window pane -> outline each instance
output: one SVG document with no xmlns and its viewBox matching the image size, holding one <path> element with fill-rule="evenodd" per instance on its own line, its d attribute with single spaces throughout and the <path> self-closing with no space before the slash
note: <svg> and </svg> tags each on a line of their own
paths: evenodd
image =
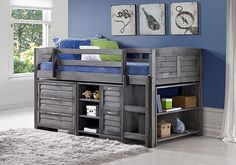
<svg viewBox="0 0 236 165">
<path fill-rule="evenodd" d="M 43 11 L 41 10 L 36 10 L 20 9 L 13 9 L 12 12 L 12 18 L 17 19 L 33 20 L 42 20 L 43 16 Z"/>
<path fill-rule="evenodd" d="M 43 42 L 42 38 L 43 32 L 43 25 L 39 24 L 31 24 L 15 23 L 14 26 L 14 51 L 13 49 L 14 57 L 14 73 L 26 73 L 33 72 L 34 68 L 33 69 L 33 64 L 34 48 L 41 46 Z"/>
</svg>

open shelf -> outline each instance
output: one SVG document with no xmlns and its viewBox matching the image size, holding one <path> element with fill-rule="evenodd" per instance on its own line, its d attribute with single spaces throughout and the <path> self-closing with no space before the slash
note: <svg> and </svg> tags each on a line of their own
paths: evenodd
<svg viewBox="0 0 236 165">
<path fill-rule="evenodd" d="M 157 117 L 158 116 L 170 114 L 176 113 L 189 111 L 198 110 L 199 108 L 200 107 L 197 107 L 193 108 L 183 109 L 177 110 L 166 112 L 157 113 Z"/>
<path fill-rule="evenodd" d="M 80 130 L 78 132 L 82 134 L 92 135 L 97 136 L 101 135 L 99 134 L 101 133 L 94 133 Z"/>
<path fill-rule="evenodd" d="M 84 118 L 95 119 L 99 119 L 99 116 L 93 116 L 83 115 L 79 115 L 79 117 Z"/>
<path fill-rule="evenodd" d="M 187 136 L 197 134 L 198 132 L 199 131 L 190 130 L 186 130 L 186 132 L 181 134 L 172 134 L 168 137 L 164 138 L 157 138 L 157 143 L 165 141 L 174 139 Z"/>
<path fill-rule="evenodd" d="M 79 100 L 81 101 L 88 102 L 92 102 L 99 103 L 100 101 L 101 100 L 91 99 L 80 98 Z"/>
</svg>

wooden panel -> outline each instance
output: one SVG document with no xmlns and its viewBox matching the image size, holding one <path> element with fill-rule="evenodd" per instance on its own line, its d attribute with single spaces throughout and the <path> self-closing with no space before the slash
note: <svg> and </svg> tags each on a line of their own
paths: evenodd
<svg viewBox="0 0 236 165">
<path fill-rule="evenodd" d="M 193 66 L 197 64 L 197 61 L 181 61 L 181 66 Z"/>
<path fill-rule="evenodd" d="M 120 111 L 120 107 L 116 107 L 108 105 L 104 105 L 102 109 L 106 110 L 115 111 Z"/>
<path fill-rule="evenodd" d="M 58 53 L 61 54 L 107 54 L 118 55 L 122 55 L 123 51 L 122 49 L 58 49 Z"/>
<path fill-rule="evenodd" d="M 40 105 L 42 106 L 40 107 L 39 108 L 40 111 L 49 112 L 61 113 L 68 114 L 73 114 L 73 113 L 72 109 L 68 109 L 65 107 L 66 108 L 61 107 L 57 107 L 50 105 L 52 106 L 44 105 L 46 106 L 42 105 L 44 106 Z"/>
<path fill-rule="evenodd" d="M 145 113 L 146 110 L 145 107 L 137 106 L 129 105 L 125 105 L 124 108 L 125 113 L 126 112 L 141 113 Z"/>
<path fill-rule="evenodd" d="M 43 84 L 39 87 L 41 87 L 41 89 L 51 90 L 55 91 L 59 90 L 60 91 L 72 91 L 72 86 L 67 86 L 69 87 L 65 86 L 51 84 L 49 85 L 43 85 Z"/>
<path fill-rule="evenodd" d="M 156 71 L 158 74 L 160 73 L 173 72 L 177 72 L 177 67 L 166 67 L 162 68 L 157 68 Z"/>
<path fill-rule="evenodd" d="M 107 104 L 107 106 L 116 107 L 120 107 L 120 103 L 119 102 L 115 102 L 107 101 L 105 99 L 104 103 L 105 107 Z"/>
<path fill-rule="evenodd" d="M 144 141 L 145 139 L 145 138 L 144 134 L 134 133 L 128 132 L 124 132 L 124 136 L 126 139 L 130 139 Z"/>
<path fill-rule="evenodd" d="M 105 113 L 104 118 L 106 120 L 115 121 L 120 122 L 120 116 L 106 115 Z"/>
<path fill-rule="evenodd" d="M 59 65 L 66 65 L 75 66 L 73 65 L 80 66 L 91 66 L 95 67 L 93 66 L 100 67 L 122 67 L 122 63 L 121 62 L 105 61 L 88 61 L 72 60 L 58 60 L 57 63 Z"/>
<path fill-rule="evenodd" d="M 170 48 L 170 47 L 168 48 L 159 48 L 158 51 L 158 55 L 161 56 L 177 56 L 186 55 L 186 56 L 190 55 L 194 56 L 199 55 L 199 54 L 201 50 L 202 49 L 191 48 L 175 47 Z"/>
<path fill-rule="evenodd" d="M 120 92 L 120 88 L 118 87 L 109 86 L 105 86 L 104 89 L 106 91 L 115 91 Z"/>
<path fill-rule="evenodd" d="M 120 127 L 120 122 L 113 121 L 107 120 L 105 119 L 104 125 L 107 126 L 111 126 Z"/>
<path fill-rule="evenodd" d="M 147 54 L 152 53 L 152 49 L 146 48 L 128 48 L 127 51 L 127 53 L 140 54 L 138 53 L 143 54 Z"/>
<path fill-rule="evenodd" d="M 157 68 L 164 67 L 172 67 L 177 66 L 176 60 L 175 62 L 157 62 L 156 66 Z"/>
<path fill-rule="evenodd" d="M 120 103 L 120 97 L 119 97 L 105 96 L 104 99 L 106 101 L 116 102 Z"/>
<path fill-rule="evenodd" d="M 116 91 L 106 91 L 105 90 L 104 95 L 109 96 L 115 96 L 120 97 L 120 92 Z"/>
<path fill-rule="evenodd" d="M 73 130 L 74 129 L 73 118 L 72 116 L 66 116 L 61 114 L 55 113 L 39 113 L 39 122 L 41 125 L 45 125 L 45 127 L 49 127 L 49 128 L 51 127 L 61 129 Z"/>
<path fill-rule="evenodd" d="M 54 128 L 62 129 L 73 130 L 73 126 L 72 122 L 63 121 L 55 120 L 45 119 L 41 119 L 40 122 L 41 125 L 45 125 L 45 127 L 49 127 L 50 129 L 50 126 Z"/>
<path fill-rule="evenodd" d="M 159 56 L 155 58 L 157 59 L 156 60 L 159 62 L 167 62 L 167 61 L 171 62 L 175 62 L 176 61 L 176 57 L 167 57 Z"/>
<path fill-rule="evenodd" d="M 121 128 L 120 130 L 120 127 L 108 126 L 104 126 L 104 130 L 108 132 L 120 132 Z"/>
<path fill-rule="evenodd" d="M 56 105 L 50 104 L 52 105 L 46 104 L 41 104 L 40 107 L 42 109 L 47 109 L 45 108 L 49 109 L 51 108 L 58 109 L 64 110 L 63 109 L 66 111 L 70 110 L 69 111 L 71 110 L 72 112 L 72 107 L 68 106 Z"/>
<path fill-rule="evenodd" d="M 45 96 L 59 98 L 63 98 L 72 99 L 72 90 L 71 92 L 67 91 L 58 91 L 48 90 L 42 89 L 41 91 L 40 89 L 40 94 L 41 96 Z"/>
<path fill-rule="evenodd" d="M 168 78 L 177 77 L 177 73 L 175 72 L 176 73 L 170 72 L 172 73 L 161 73 L 157 74 L 157 76 L 155 77 L 160 78 Z"/>
<path fill-rule="evenodd" d="M 172 84 L 177 83 L 192 82 L 193 82 L 199 81 L 199 76 L 190 76 L 186 77 L 182 77 L 172 78 L 160 79 L 156 79 L 156 85 Z"/>
<path fill-rule="evenodd" d="M 193 65 L 191 66 L 182 66 L 181 68 L 181 72 L 188 71 L 197 72 L 197 65 Z"/>
<path fill-rule="evenodd" d="M 116 136 L 120 136 L 120 132 L 119 131 L 117 132 L 108 131 L 104 130 L 103 133 L 104 133 L 103 137 L 109 138 L 109 134 L 110 135 Z M 106 136 L 107 134 L 108 136 Z M 119 138 L 120 140 L 120 137 Z"/>
<path fill-rule="evenodd" d="M 48 114 L 44 113 L 46 114 L 42 114 L 40 115 L 41 119 L 46 119 L 55 120 L 59 120 L 63 121 L 72 122 L 73 120 L 72 116 L 68 117 L 70 116 L 53 115 Z"/>
<path fill-rule="evenodd" d="M 43 104 L 54 105 L 63 106 L 72 107 L 73 103 L 72 105 L 72 102 L 68 101 L 55 100 L 45 99 L 40 99 L 40 103 Z"/>
</svg>

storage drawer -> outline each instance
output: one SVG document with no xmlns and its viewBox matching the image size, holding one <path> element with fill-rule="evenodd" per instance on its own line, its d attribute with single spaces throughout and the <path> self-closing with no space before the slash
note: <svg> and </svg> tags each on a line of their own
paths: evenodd
<svg viewBox="0 0 236 165">
<path fill-rule="evenodd" d="M 39 81 L 39 96 L 46 98 L 50 98 L 54 99 L 58 98 L 65 99 L 71 99 L 75 97 L 74 90 L 75 92 L 75 83 L 70 82 L 52 81 Z"/>
<path fill-rule="evenodd" d="M 48 128 L 63 129 L 73 131 L 75 130 L 75 123 L 76 101 L 76 83 L 72 82 L 57 81 L 45 80 L 42 80 L 38 81 L 38 96 L 36 121 L 40 127 L 41 126 Z"/>
<path fill-rule="evenodd" d="M 49 113 L 39 112 L 39 124 L 46 127 L 60 129 L 71 130 L 75 130 L 74 125 L 74 118 L 73 116 L 57 113 Z"/>
<path fill-rule="evenodd" d="M 39 110 L 42 111 L 50 112 L 59 113 L 72 114 L 70 115 L 74 114 L 73 107 L 71 106 L 65 106 L 52 104 L 48 104 L 42 103 L 42 98 L 39 105 Z"/>
</svg>

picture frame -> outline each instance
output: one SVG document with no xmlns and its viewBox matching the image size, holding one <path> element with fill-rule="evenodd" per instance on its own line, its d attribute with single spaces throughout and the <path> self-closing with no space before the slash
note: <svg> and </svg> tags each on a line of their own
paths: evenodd
<svg viewBox="0 0 236 165">
<path fill-rule="evenodd" d="M 111 27 L 112 35 L 136 35 L 136 5 L 114 5 L 116 6 L 111 6 Z"/>
<path fill-rule="evenodd" d="M 195 35 L 199 34 L 199 7 L 198 2 L 184 2 L 180 3 L 171 3 L 171 34 L 174 35 Z"/>
<path fill-rule="evenodd" d="M 155 4 L 141 4 L 139 7 L 139 31 L 140 35 L 165 35 L 166 33 L 166 5 L 163 3 Z"/>
</svg>

